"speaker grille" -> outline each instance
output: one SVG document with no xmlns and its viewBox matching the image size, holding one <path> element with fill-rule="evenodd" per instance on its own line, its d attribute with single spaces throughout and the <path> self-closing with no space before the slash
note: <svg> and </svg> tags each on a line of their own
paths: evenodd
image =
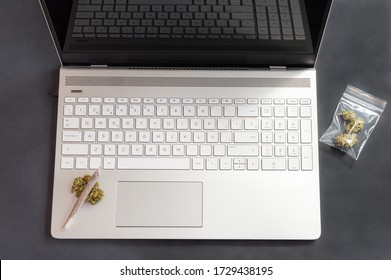
<svg viewBox="0 0 391 280">
<path fill-rule="evenodd" d="M 110 86 L 143 87 L 265 87 L 308 88 L 311 86 L 311 82 L 309 78 L 243 78 L 221 77 L 141 77 L 133 77 L 83 76 L 65 76 L 65 86 Z"/>
</svg>

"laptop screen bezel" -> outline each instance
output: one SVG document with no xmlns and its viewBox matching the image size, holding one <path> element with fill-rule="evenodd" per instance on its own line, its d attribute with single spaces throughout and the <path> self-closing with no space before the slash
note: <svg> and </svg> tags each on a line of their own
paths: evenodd
<svg viewBox="0 0 391 280">
<path fill-rule="evenodd" d="M 62 66 L 81 66 L 100 65 L 134 67 L 233 67 L 260 68 L 274 66 L 299 67 L 314 67 L 327 21 L 331 6 L 333 0 L 323 0 L 322 4 L 315 4 L 313 0 L 305 0 L 308 17 L 312 17 L 316 18 L 316 25 L 311 22 L 311 34 L 314 39 L 313 42 L 314 53 L 289 53 L 241 52 L 237 51 L 233 52 L 177 52 L 173 53 L 167 52 L 99 52 L 64 52 L 63 47 L 65 38 L 65 34 L 68 23 L 64 19 L 69 17 L 72 0 L 61 0 L 63 5 L 62 7 L 57 0 L 55 8 L 51 7 L 52 16 L 50 13 L 46 2 L 47 0 L 38 0 L 41 6 Z"/>
</svg>

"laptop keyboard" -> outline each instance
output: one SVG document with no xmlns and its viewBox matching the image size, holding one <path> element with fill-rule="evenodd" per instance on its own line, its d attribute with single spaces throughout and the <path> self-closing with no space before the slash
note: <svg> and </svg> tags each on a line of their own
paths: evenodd
<svg viewBox="0 0 391 280">
<path fill-rule="evenodd" d="M 270 40 L 306 40 L 299 0 L 78 0 L 77 9 L 71 36 L 75 38 L 101 38 L 144 39 L 247 39 Z"/>
<path fill-rule="evenodd" d="M 297 171 L 313 170 L 311 108 L 311 99 L 281 98 L 270 99 L 244 98 L 208 98 L 157 98 L 125 97 L 111 98 L 65 97 L 63 111 L 61 153 L 60 169 L 96 169 L 100 166 L 108 170 L 211 170 L 244 170 L 253 171 L 260 170 Z"/>
</svg>

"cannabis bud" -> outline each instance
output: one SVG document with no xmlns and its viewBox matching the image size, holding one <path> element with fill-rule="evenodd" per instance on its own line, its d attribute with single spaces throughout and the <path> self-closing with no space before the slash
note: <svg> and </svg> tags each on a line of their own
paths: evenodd
<svg viewBox="0 0 391 280">
<path fill-rule="evenodd" d="M 357 133 L 363 128 L 364 124 L 364 120 L 361 118 L 356 118 L 352 120 L 347 124 L 346 129 L 349 133 Z"/>
<path fill-rule="evenodd" d="M 357 137 L 358 136 L 354 133 L 345 133 L 343 134 L 339 134 L 335 139 L 335 144 L 340 147 L 345 148 L 351 148 L 358 142 Z"/>
<path fill-rule="evenodd" d="M 72 193 L 75 193 L 76 197 L 79 197 L 83 191 L 85 187 L 91 178 L 91 175 L 88 175 L 88 174 L 83 177 L 78 177 L 74 179 L 72 187 Z M 90 204 L 94 205 L 104 198 L 104 192 L 103 190 L 99 188 L 99 184 L 97 181 L 88 195 L 86 199 L 86 201 L 92 203 Z"/>
<path fill-rule="evenodd" d="M 349 122 L 354 120 L 356 119 L 356 115 L 354 111 L 350 110 L 348 111 L 342 111 L 341 116 L 342 114 L 342 116 L 345 121 L 349 121 Z"/>
</svg>

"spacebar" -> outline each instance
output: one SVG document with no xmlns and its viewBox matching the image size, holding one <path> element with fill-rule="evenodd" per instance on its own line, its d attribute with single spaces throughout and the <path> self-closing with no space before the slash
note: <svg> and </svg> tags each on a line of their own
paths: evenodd
<svg viewBox="0 0 391 280">
<path fill-rule="evenodd" d="M 130 0 L 129 3 L 129 4 L 134 5 L 190 5 L 192 4 L 192 0 Z"/>
<path fill-rule="evenodd" d="M 149 170 L 186 170 L 190 169 L 190 158 L 118 158 L 118 169 L 122 169 Z"/>
</svg>

